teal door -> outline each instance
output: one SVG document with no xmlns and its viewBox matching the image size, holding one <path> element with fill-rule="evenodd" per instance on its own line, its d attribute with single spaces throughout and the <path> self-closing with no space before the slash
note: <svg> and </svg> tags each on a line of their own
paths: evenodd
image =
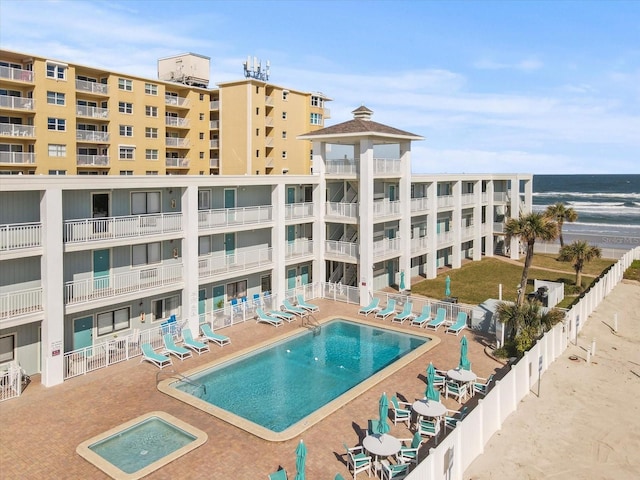
<svg viewBox="0 0 640 480">
<path fill-rule="evenodd" d="M 390 185 L 389 188 L 389 201 L 395 201 L 396 199 L 396 189 L 395 185 Z"/>
<path fill-rule="evenodd" d="M 309 266 L 307 265 L 303 265 L 305 266 L 301 266 L 300 272 L 301 281 L 301 285 L 305 285 L 309 283 Z"/>
<path fill-rule="evenodd" d="M 110 261 L 110 250 L 95 250 L 93 253 L 93 267 L 94 289 L 101 289 L 109 287 Z"/>
<path fill-rule="evenodd" d="M 293 187 L 288 187 L 287 190 L 287 198 L 286 202 L 287 204 L 291 204 L 295 203 L 295 188 Z"/>
<path fill-rule="evenodd" d="M 288 269 L 287 272 L 287 287 L 288 289 L 292 289 L 296 287 L 296 270 L 295 268 L 293 269 Z"/>
<path fill-rule="evenodd" d="M 213 287 L 213 300 L 214 310 L 218 309 L 223 308 L 224 304 L 225 294 L 225 285 L 218 285 Z"/>
<path fill-rule="evenodd" d="M 225 254 L 228 255 L 234 255 L 235 253 L 235 233 L 226 233 L 224 238 L 225 248 Z"/>
<path fill-rule="evenodd" d="M 74 350 L 91 346 L 93 342 L 92 343 L 92 339 L 93 317 L 89 316 L 90 317 L 79 318 L 74 320 L 74 325 L 73 348 Z"/>
<path fill-rule="evenodd" d="M 224 209 L 234 209 L 236 206 L 236 189 L 224 189 Z M 235 211 L 228 211 L 227 214 L 228 221 L 231 222 L 235 221 Z"/>
<path fill-rule="evenodd" d="M 289 244 L 293 243 L 295 240 L 295 225 L 290 225 L 288 226 L 287 227 L 287 240 Z"/>
<path fill-rule="evenodd" d="M 389 229 L 386 231 L 386 235 L 388 239 L 393 239 L 396 237 L 396 233 L 395 229 Z"/>
<path fill-rule="evenodd" d="M 206 291 L 205 289 L 201 289 L 198 293 L 198 312 L 201 317 L 206 313 Z"/>
</svg>

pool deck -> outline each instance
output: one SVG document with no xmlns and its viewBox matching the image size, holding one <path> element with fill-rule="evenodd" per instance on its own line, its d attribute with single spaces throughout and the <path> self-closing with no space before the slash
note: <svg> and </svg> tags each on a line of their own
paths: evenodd
<svg viewBox="0 0 640 480">
<path fill-rule="evenodd" d="M 0 404 L 0 479 L 83 478 L 110 478 L 77 454 L 76 447 L 85 440 L 151 411 L 164 411 L 206 432 L 209 441 L 144 478 L 152 479 L 189 478 L 223 478 L 246 479 L 264 478 L 282 465 L 292 479 L 295 474 L 295 450 L 301 438 L 308 448 L 306 470 L 308 478 L 332 480 L 337 472 L 352 479 L 345 462 L 343 442 L 353 447 L 364 438 L 368 419 L 378 418 L 378 400 L 383 391 L 412 401 L 424 395 L 426 367 L 431 360 L 438 369 L 446 370 L 458 366 L 461 336 L 447 335 L 442 328 L 427 333 L 442 340 L 439 344 L 367 390 L 293 439 L 275 443 L 264 440 L 160 392 L 156 387 L 156 379 L 162 380 L 170 375 L 171 367 L 160 370 L 148 362 L 140 363 L 138 358 L 68 380 L 59 386 L 47 388 L 39 384 L 39 376 L 34 376 L 22 396 Z M 233 342 L 223 348 L 211 344 L 211 352 L 182 361 L 173 359 L 176 372 L 184 372 L 302 327 L 299 320 L 278 328 L 251 320 L 223 329 Z M 495 373 L 498 380 L 508 369 L 484 353 L 484 346 L 492 340 L 465 329 L 469 345 L 468 354 L 474 373 L 483 378 Z M 312 302 L 321 307 L 315 318 L 338 316 L 358 318 L 358 306 L 316 299 Z M 402 422 L 396 426 L 390 421 L 391 433 L 399 438 L 409 438 L 413 435 Z M 409 332 L 419 330 L 411 325 L 394 323 L 389 319 L 377 322 L 398 327 Z M 461 404 L 451 398 L 442 400 L 448 408 L 459 409 Z M 423 459 L 433 440 L 423 445 L 420 455 Z M 471 407 L 478 400 L 477 396 L 465 403 Z"/>
</svg>

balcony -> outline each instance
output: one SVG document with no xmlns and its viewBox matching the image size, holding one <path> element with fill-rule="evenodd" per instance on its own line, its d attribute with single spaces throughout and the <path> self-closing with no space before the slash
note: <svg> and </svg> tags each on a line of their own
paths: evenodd
<svg viewBox="0 0 640 480">
<path fill-rule="evenodd" d="M 325 243 L 325 254 L 337 257 L 342 261 L 346 261 L 357 262 L 359 253 L 359 247 L 357 243 L 331 240 L 327 240 Z"/>
<path fill-rule="evenodd" d="M 467 193 L 469 194 L 463 194 L 461 197 L 461 203 L 463 206 L 474 205 L 475 205 L 475 194 L 471 193 Z"/>
<path fill-rule="evenodd" d="M 23 137 L 35 137 L 35 126 L 13 124 L 5 123 L 0 123 L 0 136 Z"/>
<path fill-rule="evenodd" d="M 401 201 L 390 201 L 387 199 L 383 200 L 378 200 L 373 202 L 373 211 L 374 217 L 383 217 L 396 215 L 400 215 L 400 209 Z"/>
<path fill-rule="evenodd" d="M 506 192 L 494 192 L 493 197 L 494 202 L 507 202 L 508 200 L 508 193 Z"/>
<path fill-rule="evenodd" d="M 220 252 L 209 256 L 204 256 L 199 258 L 198 263 L 199 279 L 231 273 L 236 274 L 251 269 L 265 267 L 271 267 L 273 263 L 272 254 L 272 247 L 266 248 L 252 249 L 241 251 L 231 255 Z"/>
<path fill-rule="evenodd" d="M 313 240 L 305 239 L 298 239 L 296 240 L 287 242 L 285 249 L 285 259 L 291 259 L 304 256 L 313 255 Z"/>
<path fill-rule="evenodd" d="M 265 168 L 272 169 L 274 168 L 275 164 L 275 162 L 274 157 L 270 156 L 269 156 L 265 158 Z"/>
<path fill-rule="evenodd" d="M 301 203 L 285 204 L 285 220 L 292 220 L 308 218 L 313 218 L 313 202 L 304 202 L 306 203 Z"/>
<path fill-rule="evenodd" d="M 359 173 L 359 164 L 356 160 L 352 159 L 342 159 L 338 160 L 327 160 L 326 165 L 326 174 L 349 175 L 354 175 Z"/>
<path fill-rule="evenodd" d="M 428 199 L 427 197 L 421 197 L 419 198 L 412 198 L 411 201 L 411 212 L 424 212 L 428 211 L 429 208 Z"/>
<path fill-rule="evenodd" d="M 219 129 L 219 120 L 212 120 L 214 121 L 210 121 L 210 128 L 211 130 L 215 130 Z"/>
<path fill-rule="evenodd" d="M 187 108 L 189 105 L 189 100 L 186 98 L 177 96 L 169 95 L 165 95 L 165 105 L 170 106 L 174 106 L 178 107 Z"/>
<path fill-rule="evenodd" d="M 271 116 L 266 116 L 265 119 L 265 126 L 268 127 L 273 127 L 274 125 L 274 118 Z"/>
<path fill-rule="evenodd" d="M 106 84 L 95 82 L 91 82 L 83 80 L 76 79 L 75 84 L 76 90 L 87 93 L 99 95 L 108 95 L 109 91 L 108 85 Z"/>
<path fill-rule="evenodd" d="M 219 168 L 220 166 L 220 159 L 218 158 L 210 158 L 209 161 L 209 167 L 212 168 Z"/>
<path fill-rule="evenodd" d="M 377 259 L 391 255 L 395 255 L 400 253 L 400 238 L 384 238 L 384 239 L 373 242 L 373 255 L 374 259 Z"/>
<path fill-rule="evenodd" d="M 210 102 L 210 110 L 219 110 L 220 106 L 220 104 L 219 100 L 215 100 Z"/>
<path fill-rule="evenodd" d="M 106 240 L 149 237 L 149 236 L 158 235 L 182 231 L 182 213 L 161 213 L 159 214 L 123 216 L 124 217 L 90 218 L 65 221 L 63 226 L 64 240 L 65 244 L 75 244 Z"/>
<path fill-rule="evenodd" d="M 165 116 L 165 125 L 171 127 L 188 128 L 189 124 L 189 120 L 185 118 L 169 116 Z"/>
<path fill-rule="evenodd" d="M 32 71 L 21 69 L 5 66 L 0 66 L 0 78 L 2 79 L 23 82 L 29 83 L 33 83 L 34 79 L 34 75 Z"/>
<path fill-rule="evenodd" d="M 167 147 L 180 148 L 188 148 L 189 146 L 189 142 L 187 138 L 173 137 L 166 137 L 165 140 L 165 146 Z"/>
<path fill-rule="evenodd" d="M 210 140 L 210 148 L 214 149 L 218 149 L 219 147 L 219 140 L 217 139 L 212 139 L 214 140 Z"/>
<path fill-rule="evenodd" d="M 96 131 L 80 130 L 76 130 L 76 137 L 77 141 L 84 142 L 90 142 L 105 143 L 109 142 L 110 135 L 108 132 Z"/>
<path fill-rule="evenodd" d="M 85 167 L 83 166 L 92 167 L 109 167 L 110 163 L 110 157 L 106 155 L 85 155 L 79 154 L 77 156 L 76 165 L 80 167 Z"/>
<path fill-rule="evenodd" d="M 331 118 L 331 110 L 328 108 L 324 108 L 323 111 L 323 118 L 326 120 Z"/>
<path fill-rule="evenodd" d="M 401 170 L 401 164 L 400 159 L 392 158 L 373 158 L 373 170 L 374 174 L 379 175 L 389 175 L 391 174 L 396 175 L 400 174 Z"/>
<path fill-rule="evenodd" d="M 454 196 L 452 195 L 446 195 L 442 196 L 437 197 L 437 204 L 438 208 L 446 208 L 453 207 L 454 205 Z"/>
<path fill-rule="evenodd" d="M 114 274 L 101 277 L 89 278 L 68 282 L 64 286 L 64 300 L 66 305 L 75 305 L 89 302 L 100 299 L 111 298 L 133 293 L 141 292 L 169 285 L 179 285 L 183 280 L 183 264 L 173 264 L 171 265 L 141 268 L 118 274 Z"/>
<path fill-rule="evenodd" d="M 35 164 L 35 153 L 25 152 L 6 152 L 2 151 L 0 154 L 0 164 L 23 165 L 30 165 Z"/>
<path fill-rule="evenodd" d="M 77 116 L 93 118 L 100 119 L 104 119 L 108 118 L 109 110 L 105 108 L 93 107 L 95 106 L 76 105 Z"/>
<path fill-rule="evenodd" d="M 493 232 L 496 233 L 504 233 L 505 229 L 505 223 L 501 222 L 494 222 L 493 225 Z"/>
<path fill-rule="evenodd" d="M 471 225 L 470 226 L 466 226 L 461 228 L 461 238 L 464 240 L 472 239 L 474 237 L 475 233 L 475 226 Z"/>
<path fill-rule="evenodd" d="M 346 218 L 353 220 L 357 220 L 359 210 L 358 209 L 358 203 L 332 202 L 326 202 L 325 206 L 326 210 L 326 216 L 334 216 Z"/>
<path fill-rule="evenodd" d="M 20 97 L 4 95 L 0 95 L 0 108 L 10 109 L 15 110 L 19 110 L 34 111 L 34 100 L 30 98 L 24 97 Z"/>
<path fill-rule="evenodd" d="M 269 148 L 273 148 L 274 142 L 274 138 L 272 137 L 266 137 L 265 140 L 265 147 Z"/>
<path fill-rule="evenodd" d="M 41 247 L 42 224 L 38 222 L 10 224 L 0 225 L 0 251 L 4 252 L 37 247 Z"/>
<path fill-rule="evenodd" d="M 225 229 L 230 226 L 251 225 L 270 223 L 273 221 L 272 210 L 272 206 L 268 205 L 262 206 L 222 209 L 204 210 L 198 211 L 198 225 L 200 229 Z"/>
<path fill-rule="evenodd" d="M 165 167 L 170 168 L 189 168 L 190 162 L 191 161 L 187 158 L 183 157 L 176 158 L 172 157 L 169 157 L 165 158 Z"/>
<path fill-rule="evenodd" d="M 266 96 L 265 99 L 265 105 L 270 107 L 274 106 L 275 102 L 274 103 L 274 98 L 271 96 Z"/>
<path fill-rule="evenodd" d="M 453 237 L 453 231 L 448 231 L 444 232 L 441 232 L 437 234 L 437 242 L 438 246 L 449 243 L 453 242 L 454 238 Z"/>
<path fill-rule="evenodd" d="M 413 254 L 426 251 L 428 248 L 428 238 L 427 236 L 424 236 L 420 237 L 411 239 L 411 253 Z"/>
<path fill-rule="evenodd" d="M 33 288 L 0 294 L 0 329 L 3 328 L 5 323 L 18 317 L 36 313 L 43 312 L 43 308 L 42 297 L 43 291 L 42 287 Z"/>
</svg>

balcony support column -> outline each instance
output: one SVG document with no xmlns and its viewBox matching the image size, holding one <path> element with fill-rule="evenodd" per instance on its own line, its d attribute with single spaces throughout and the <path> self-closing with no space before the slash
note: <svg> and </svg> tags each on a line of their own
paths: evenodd
<svg viewBox="0 0 640 480">
<path fill-rule="evenodd" d="M 281 304 L 284 298 L 284 293 L 287 289 L 286 276 L 286 247 L 287 243 L 286 236 L 285 206 L 286 202 L 286 184 L 282 182 L 274 185 L 272 191 L 272 200 L 274 220 L 275 227 L 272 230 L 272 253 L 273 257 L 272 294 L 276 297 L 273 304 L 274 308 Z"/>
<path fill-rule="evenodd" d="M 360 261 L 359 284 L 359 298 L 361 307 L 367 305 L 371 300 L 375 288 L 373 270 L 374 266 L 373 257 L 373 236 L 374 214 L 373 210 L 374 188 L 374 168 L 373 143 L 371 139 L 362 139 L 355 145 L 354 152 L 359 154 L 359 207 L 358 211 L 359 219 L 359 230 L 358 234 Z"/>
<path fill-rule="evenodd" d="M 462 210 L 462 182 L 458 179 L 453 185 L 453 193 L 454 203 L 451 226 L 453 237 L 452 257 L 451 261 L 453 270 L 461 267 L 462 227 L 462 218 L 461 214 Z"/>
<path fill-rule="evenodd" d="M 404 272 L 404 286 L 406 290 L 411 290 L 411 205 L 411 142 L 407 141 L 400 144 L 400 162 L 401 168 L 399 186 L 401 206 L 400 210 L 401 214 L 400 222 L 399 226 L 400 230 L 400 273 Z"/>
<path fill-rule="evenodd" d="M 182 252 L 178 251 L 178 257 L 174 261 L 183 263 L 183 272 L 194 272 L 183 277 L 184 286 L 182 293 L 183 312 L 187 312 L 188 325 L 194 336 L 199 336 L 199 328 L 198 291 L 199 287 L 198 266 L 198 186 L 189 186 L 182 189 L 181 202 L 183 221 L 183 229 L 182 238 L 176 238 L 173 243 L 174 249 L 182 247 Z M 174 195 L 178 196 L 180 192 L 174 192 Z"/>
</svg>

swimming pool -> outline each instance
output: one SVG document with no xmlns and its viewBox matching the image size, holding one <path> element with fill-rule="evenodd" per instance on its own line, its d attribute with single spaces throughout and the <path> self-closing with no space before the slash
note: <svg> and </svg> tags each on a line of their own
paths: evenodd
<svg viewBox="0 0 640 480">
<path fill-rule="evenodd" d="M 283 440 L 293 437 L 349 400 L 341 396 L 357 388 L 356 395 L 378 381 L 380 372 L 387 371 L 385 376 L 422 353 L 434 343 L 432 338 L 426 335 L 416 335 L 370 322 L 335 319 L 322 324 L 319 334 L 305 329 L 288 337 L 261 347 L 232 359 L 188 374 L 188 381 L 168 380 L 158 385 L 161 390 L 224 419 L 261 437 L 272 440 Z M 327 411 L 318 419 L 312 418 L 323 409 Z M 407 360 L 398 365 L 400 359 Z"/>
</svg>

